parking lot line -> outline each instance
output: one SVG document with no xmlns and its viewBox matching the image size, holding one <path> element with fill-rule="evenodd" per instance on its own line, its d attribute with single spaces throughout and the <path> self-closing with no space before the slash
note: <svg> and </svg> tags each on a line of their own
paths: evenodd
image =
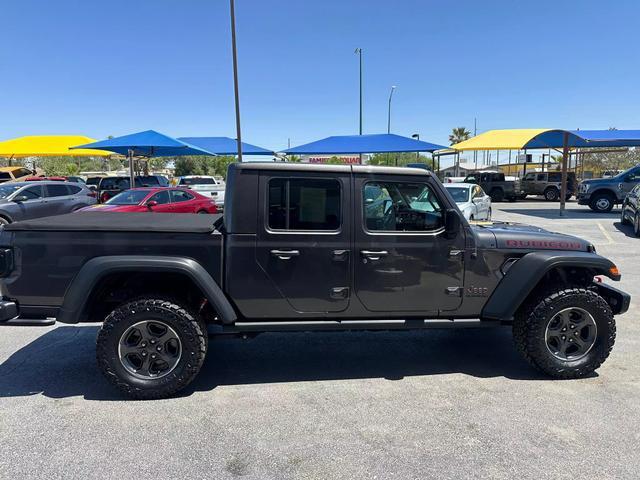
<svg viewBox="0 0 640 480">
<path fill-rule="evenodd" d="M 608 241 L 609 244 L 613 244 L 616 243 L 611 236 L 602 225 L 601 223 L 597 222 L 596 222 L 598 227 L 602 233 Z"/>
</svg>

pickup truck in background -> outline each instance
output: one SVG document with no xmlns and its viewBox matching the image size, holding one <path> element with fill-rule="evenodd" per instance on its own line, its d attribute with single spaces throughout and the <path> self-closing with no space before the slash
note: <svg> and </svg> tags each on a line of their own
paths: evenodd
<svg viewBox="0 0 640 480">
<path fill-rule="evenodd" d="M 498 172 L 475 172 L 467 175 L 463 181 L 465 183 L 472 183 L 480 185 L 485 192 L 490 196 L 493 202 L 500 202 L 506 199 L 510 201 L 514 201 L 521 197 L 522 193 L 519 179 L 514 179 L 510 180 L 505 178 L 504 173 Z"/>
<path fill-rule="evenodd" d="M 585 180 L 579 184 L 577 197 L 579 205 L 587 205 L 593 210 L 600 213 L 607 213 L 611 211 L 616 204 L 622 204 L 626 196 L 636 185 L 640 183 L 640 164 L 612 177 L 596 179 Z"/>
<path fill-rule="evenodd" d="M 190 175 L 178 177 L 175 182 L 175 186 L 185 187 L 193 190 L 200 194 L 212 199 L 220 210 L 224 207 L 225 189 L 225 183 L 221 177 L 217 177 L 204 175 Z"/>
<path fill-rule="evenodd" d="M 615 316 L 629 309 L 630 296 L 593 278 L 598 275 L 617 281 L 621 274 L 612 262 L 596 254 L 594 246 L 585 240 L 519 224 L 500 223 L 472 226 L 465 220 L 449 193 L 430 171 L 412 168 L 253 162 L 232 164 L 228 170 L 225 216 L 133 213 L 80 213 L 14 223 L 0 230 L 0 325 L 37 324 L 52 318 L 61 323 L 98 322 L 102 325 L 97 340 L 97 364 L 108 380 L 130 397 L 145 399 L 168 397 L 191 383 L 201 369 L 208 347 L 208 334 L 250 335 L 268 331 L 375 330 L 511 326 L 517 348 L 530 363 L 554 378 L 581 378 L 596 370 L 609 355 L 615 340 Z"/>
</svg>

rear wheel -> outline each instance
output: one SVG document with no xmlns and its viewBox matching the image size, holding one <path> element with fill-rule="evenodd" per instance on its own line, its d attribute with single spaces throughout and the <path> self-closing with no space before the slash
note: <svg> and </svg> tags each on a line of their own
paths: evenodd
<svg viewBox="0 0 640 480">
<path fill-rule="evenodd" d="M 636 237 L 640 237 L 640 216 L 637 212 L 634 216 L 633 227 L 634 234 Z"/>
<path fill-rule="evenodd" d="M 130 397 L 138 399 L 155 399 L 168 397 L 185 387 L 196 377 L 203 363 L 207 348 L 206 327 L 183 307 L 171 301 L 159 298 L 143 298 L 122 305 L 108 315 L 98 335 L 97 344 L 97 356 L 98 366 L 109 381 Z"/>
<path fill-rule="evenodd" d="M 205 210 L 201 210 L 196 213 L 198 214 L 207 214 L 209 213 Z"/>
<path fill-rule="evenodd" d="M 513 327 L 514 339 L 517 347 L 524 357 L 533 365 L 550 376 L 567 379 L 584 377 L 596 370 L 607 358 L 614 344 L 616 331 L 615 322 L 611 309 L 604 299 L 592 291 L 579 287 L 574 287 L 554 291 L 550 291 L 528 302 L 517 315 Z"/>
<path fill-rule="evenodd" d="M 560 194 L 557 188 L 555 187 L 548 187 L 544 192 L 544 194 L 545 200 L 550 201 L 556 201 L 560 198 Z"/>
<path fill-rule="evenodd" d="M 591 209 L 597 212 L 602 213 L 606 213 L 610 212 L 613 208 L 615 201 L 611 194 L 607 193 L 597 193 L 591 200 L 589 205 Z"/>
<path fill-rule="evenodd" d="M 502 202 L 504 198 L 504 193 L 502 189 L 498 188 L 493 188 L 495 189 L 492 189 L 489 195 L 490 195 L 492 201 L 497 202 Z"/>
</svg>

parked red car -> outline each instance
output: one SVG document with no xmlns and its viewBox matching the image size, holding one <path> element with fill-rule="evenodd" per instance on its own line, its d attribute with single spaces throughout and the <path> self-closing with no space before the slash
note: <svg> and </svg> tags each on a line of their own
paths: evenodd
<svg viewBox="0 0 640 480">
<path fill-rule="evenodd" d="M 183 213 L 212 214 L 219 212 L 213 200 L 195 192 L 178 188 L 154 187 L 142 187 L 126 190 L 110 198 L 107 202 L 78 210 L 79 211 L 132 212 Z"/>
</svg>

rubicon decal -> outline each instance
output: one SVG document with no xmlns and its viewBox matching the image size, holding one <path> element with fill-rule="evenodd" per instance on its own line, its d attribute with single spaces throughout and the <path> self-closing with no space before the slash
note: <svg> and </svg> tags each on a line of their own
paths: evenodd
<svg viewBox="0 0 640 480">
<path fill-rule="evenodd" d="M 583 246 L 580 242 L 552 240 L 548 241 L 544 240 L 506 240 L 506 246 L 513 248 L 524 248 L 547 249 L 576 250 L 582 250 Z"/>
</svg>

